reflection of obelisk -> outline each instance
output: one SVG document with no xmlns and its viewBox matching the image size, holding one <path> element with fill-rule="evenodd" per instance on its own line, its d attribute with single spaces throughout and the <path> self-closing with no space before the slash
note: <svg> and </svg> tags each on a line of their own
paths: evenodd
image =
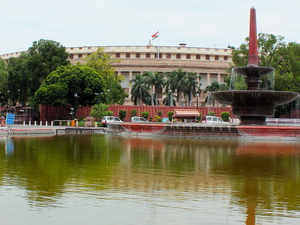
<svg viewBox="0 0 300 225">
<path fill-rule="evenodd" d="M 247 208 L 247 214 L 246 225 L 255 225 L 256 214 L 256 210 L 257 192 L 257 181 L 254 179 L 247 179 L 245 183 L 245 192 L 247 196 L 246 200 Z"/>
</svg>

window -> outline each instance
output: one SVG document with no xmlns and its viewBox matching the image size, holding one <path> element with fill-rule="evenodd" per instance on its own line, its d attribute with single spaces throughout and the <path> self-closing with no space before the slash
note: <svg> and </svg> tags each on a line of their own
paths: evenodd
<svg viewBox="0 0 300 225">
<path fill-rule="evenodd" d="M 219 61 L 219 56 L 217 54 L 215 57 L 216 62 L 218 59 Z"/>
<path fill-rule="evenodd" d="M 120 53 L 116 53 L 116 58 L 120 58 Z"/>
<path fill-rule="evenodd" d="M 224 56 L 224 60 L 227 61 L 228 60 L 228 56 Z"/>
<path fill-rule="evenodd" d="M 167 59 L 170 59 L 171 58 L 171 54 L 169 53 L 167 53 L 166 56 Z"/>
<path fill-rule="evenodd" d="M 186 59 L 190 59 L 191 57 L 190 53 L 189 55 L 188 53 L 186 56 Z"/>
<path fill-rule="evenodd" d="M 78 57 L 81 58 L 82 56 L 82 54 L 78 54 Z"/>
<path fill-rule="evenodd" d="M 73 59 L 73 54 L 70 54 L 69 58 L 70 56 L 70 59 Z"/>
<path fill-rule="evenodd" d="M 197 57 L 195 58 L 200 60 L 201 58 L 202 57 L 198 54 L 195 56 Z"/>
<path fill-rule="evenodd" d="M 140 58 L 140 53 L 136 53 L 136 58 Z"/>
<path fill-rule="evenodd" d="M 162 56 L 162 53 L 159 53 L 159 57 L 161 60 Z"/>
<path fill-rule="evenodd" d="M 208 55 L 206 55 L 206 60 L 210 60 L 210 56 Z"/>
<path fill-rule="evenodd" d="M 176 54 L 176 59 L 180 59 L 181 58 L 181 54 Z"/>
<path fill-rule="evenodd" d="M 126 58 L 130 58 L 130 53 L 126 53 Z"/>
<path fill-rule="evenodd" d="M 146 58 L 150 58 L 150 53 L 146 53 Z"/>
</svg>

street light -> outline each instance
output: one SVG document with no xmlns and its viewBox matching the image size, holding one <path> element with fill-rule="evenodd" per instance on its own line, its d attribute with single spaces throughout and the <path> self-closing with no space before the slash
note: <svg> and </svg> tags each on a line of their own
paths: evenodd
<svg viewBox="0 0 300 225">
<path fill-rule="evenodd" d="M 72 112 L 73 116 L 72 114 L 72 119 L 75 119 L 78 106 L 77 104 L 77 100 L 79 97 L 76 91 L 74 94 L 75 101 L 74 102 L 74 109 L 73 107 L 71 108 Z"/>
<path fill-rule="evenodd" d="M 196 103 L 198 109 L 198 105 L 199 93 L 196 93 Z"/>
<path fill-rule="evenodd" d="M 171 95 L 171 90 L 169 88 L 168 92 L 168 96 L 169 106 L 171 106 L 171 100 L 172 102 Z"/>
</svg>

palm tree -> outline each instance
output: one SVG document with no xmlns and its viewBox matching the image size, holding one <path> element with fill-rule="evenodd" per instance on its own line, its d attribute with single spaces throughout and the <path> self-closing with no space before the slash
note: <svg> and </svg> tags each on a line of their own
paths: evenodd
<svg viewBox="0 0 300 225">
<path fill-rule="evenodd" d="M 214 92 L 219 90 L 220 88 L 220 84 L 216 81 L 215 81 L 210 84 L 212 85 L 207 86 L 205 90 L 206 91 L 208 92 L 206 99 L 206 103 L 210 104 L 211 100 L 212 102 L 214 107 L 215 103 L 215 99 L 213 98 L 211 99 L 212 95 L 211 97 L 211 92 Z"/>
<path fill-rule="evenodd" d="M 165 88 L 166 92 L 165 94 L 168 96 L 170 96 L 170 100 L 168 100 L 169 105 L 171 106 L 175 105 L 173 103 L 173 98 L 174 94 L 177 90 L 177 73 L 176 71 L 172 71 L 172 72 L 166 75 L 167 79 L 165 84 L 166 90 Z"/>
<path fill-rule="evenodd" d="M 157 97 L 159 93 L 163 88 L 165 83 L 164 79 L 164 75 L 163 73 L 155 72 L 156 73 L 149 72 L 144 73 L 144 74 L 146 81 L 151 88 L 152 92 L 151 97 L 151 105 L 157 105 L 158 103 Z"/>
<path fill-rule="evenodd" d="M 177 101 L 179 105 L 182 105 L 182 102 L 181 97 L 184 92 L 185 87 L 184 86 L 184 80 L 186 73 L 187 72 L 183 72 L 180 68 L 178 71 L 174 71 L 176 75 L 176 80 L 175 82 L 177 95 L 176 98 L 177 96 Z"/>
<path fill-rule="evenodd" d="M 131 92 L 131 99 L 134 103 L 136 106 L 138 102 L 140 106 L 143 103 L 149 104 L 150 101 L 149 86 L 146 81 L 145 76 L 139 74 L 137 75 L 136 75 L 135 79 L 134 79 L 130 81 L 134 84 L 133 85 Z"/>
<path fill-rule="evenodd" d="M 184 91 L 183 89 L 184 94 L 188 97 L 188 106 L 191 106 L 192 101 L 192 97 L 195 96 L 198 91 L 198 87 L 197 74 L 195 73 L 189 72 L 191 73 L 186 73 L 182 82 L 182 86 L 184 87 Z"/>
</svg>

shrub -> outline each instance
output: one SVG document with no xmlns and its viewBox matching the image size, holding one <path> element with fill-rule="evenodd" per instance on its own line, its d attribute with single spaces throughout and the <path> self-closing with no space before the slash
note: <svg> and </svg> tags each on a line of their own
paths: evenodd
<svg viewBox="0 0 300 225">
<path fill-rule="evenodd" d="M 133 109 L 132 111 L 131 109 L 130 116 L 132 117 L 137 115 L 137 110 Z"/>
<path fill-rule="evenodd" d="M 85 122 L 81 120 L 81 121 L 78 122 L 78 126 L 80 127 L 84 127 L 85 126 Z"/>
<path fill-rule="evenodd" d="M 228 122 L 230 117 L 230 113 L 228 112 L 222 112 L 221 115 L 222 120 L 226 122 Z"/>
<path fill-rule="evenodd" d="M 202 113 L 200 112 L 199 111 L 199 116 L 197 117 L 197 121 L 200 122 L 201 122 Z"/>
<path fill-rule="evenodd" d="M 94 117 L 94 119 L 95 117 L 97 121 L 101 120 L 104 115 L 105 117 L 108 107 L 106 104 L 100 103 L 101 104 L 97 104 L 92 107 L 90 115 Z"/>
<path fill-rule="evenodd" d="M 105 116 L 113 116 L 113 112 L 111 111 L 106 111 L 105 114 Z"/>
<path fill-rule="evenodd" d="M 147 111 L 143 112 L 142 113 L 142 117 L 146 119 L 148 119 L 149 113 L 150 112 L 145 112 Z"/>
<path fill-rule="evenodd" d="M 211 116 L 215 116 L 215 112 L 208 112 L 208 114 L 206 115 Z"/>
<path fill-rule="evenodd" d="M 159 109 L 158 114 L 158 116 L 161 117 L 162 115 L 162 113 Z"/>
<path fill-rule="evenodd" d="M 119 113 L 119 117 L 123 122 L 126 117 L 126 110 L 120 110 Z"/>
<path fill-rule="evenodd" d="M 173 120 L 173 116 L 174 112 L 173 111 L 169 111 L 168 113 L 168 117 L 169 121 L 172 121 Z"/>
<path fill-rule="evenodd" d="M 156 122 L 162 122 L 162 120 L 160 116 L 156 115 L 154 119 L 155 119 Z"/>
</svg>

